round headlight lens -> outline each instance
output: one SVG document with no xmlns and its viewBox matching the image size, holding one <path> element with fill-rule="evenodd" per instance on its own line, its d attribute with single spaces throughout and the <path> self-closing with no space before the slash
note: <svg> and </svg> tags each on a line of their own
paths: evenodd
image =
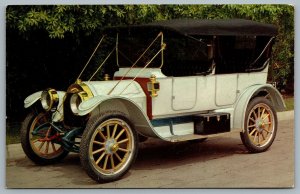
<svg viewBox="0 0 300 194">
<path fill-rule="evenodd" d="M 87 95 L 88 96 L 86 92 L 82 91 L 81 92 L 75 93 L 71 96 L 70 101 L 70 107 L 72 111 L 74 114 L 78 114 L 79 110 L 78 108 L 79 108 L 80 103 L 87 99 Z"/>
<path fill-rule="evenodd" d="M 55 111 L 59 102 L 59 98 L 57 93 L 55 89 L 48 89 L 44 91 L 43 91 L 41 95 L 41 103 L 43 108 L 47 111 L 52 110 L 50 111 Z"/>
</svg>

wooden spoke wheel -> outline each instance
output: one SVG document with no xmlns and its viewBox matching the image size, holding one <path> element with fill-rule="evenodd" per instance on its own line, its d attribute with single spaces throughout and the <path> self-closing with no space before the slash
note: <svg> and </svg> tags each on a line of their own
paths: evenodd
<svg viewBox="0 0 300 194">
<path fill-rule="evenodd" d="M 38 130 L 36 134 L 33 134 L 33 131 L 38 127 L 48 122 L 50 118 L 50 115 L 43 113 L 36 114 L 30 113 L 23 122 L 21 130 L 21 141 L 22 147 L 26 155 L 34 162 L 38 164 L 51 164 L 59 161 L 65 157 L 68 153 L 59 143 L 59 135 L 54 131 L 50 125 L 46 125 Z"/>
<path fill-rule="evenodd" d="M 137 154 L 137 135 L 130 122 L 122 113 L 116 112 L 108 112 L 92 120 L 92 124 L 87 126 L 84 132 L 81 143 L 80 152 L 81 161 L 83 166 L 89 175 L 95 180 L 99 182 L 105 182 L 117 180 L 127 172 L 135 159 Z"/>
<path fill-rule="evenodd" d="M 261 152 L 267 150 L 272 144 L 275 138 L 277 130 L 277 118 L 276 113 L 271 104 L 269 100 L 264 98 L 260 97 L 251 101 L 248 106 L 245 118 L 245 124 L 244 131 L 241 135 L 241 138 L 244 144 L 248 149 L 249 151 L 254 152 Z"/>
</svg>

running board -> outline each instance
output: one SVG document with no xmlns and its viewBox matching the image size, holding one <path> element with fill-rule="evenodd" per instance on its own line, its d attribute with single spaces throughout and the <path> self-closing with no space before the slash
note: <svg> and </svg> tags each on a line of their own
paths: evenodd
<svg viewBox="0 0 300 194">
<path fill-rule="evenodd" d="M 179 135 L 174 135 L 169 137 L 165 137 L 164 140 L 172 142 L 178 142 L 191 140 L 207 138 L 210 138 L 222 136 L 225 137 L 230 135 L 231 134 L 235 133 L 239 133 L 239 131 L 231 131 L 229 132 L 220 133 L 214 134 L 206 135 L 190 134 L 178 136 Z"/>
</svg>

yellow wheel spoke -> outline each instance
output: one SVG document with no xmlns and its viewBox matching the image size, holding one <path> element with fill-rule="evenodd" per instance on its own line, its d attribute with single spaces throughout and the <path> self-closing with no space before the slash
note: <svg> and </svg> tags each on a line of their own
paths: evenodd
<svg viewBox="0 0 300 194">
<path fill-rule="evenodd" d="M 52 148 L 55 153 L 57 151 L 53 142 L 51 142 Z"/>
<path fill-rule="evenodd" d="M 48 154 L 49 148 L 49 143 L 51 142 L 47 141 L 46 145 L 45 154 Z"/>
<path fill-rule="evenodd" d="M 102 158 L 105 156 L 105 152 L 103 153 L 102 154 L 98 159 L 96 162 L 96 165 L 98 165 Z"/>
<path fill-rule="evenodd" d="M 51 126 L 50 126 L 47 131 L 45 137 L 48 137 L 51 130 Z"/>
<path fill-rule="evenodd" d="M 265 140 L 266 139 L 263 133 L 263 130 L 261 133 L 263 140 Z"/>
<path fill-rule="evenodd" d="M 96 150 L 93 152 L 92 153 L 93 155 L 105 150 L 105 148 L 101 148 L 97 150 Z"/>
<path fill-rule="evenodd" d="M 254 128 L 249 135 L 249 136 L 253 136 L 251 135 L 256 131 L 258 130 L 255 128 Z"/>
<path fill-rule="evenodd" d="M 117 149 L 124 152 L 129 152 L 129 150 L 127 149 L 121 148 Z"/>
<path fill-rule="evenodd" d="M 39 139 L 36 139 L 31 142 L 34 143 L 35 143 L 39 141 Z"/>
<path fill-rule="evenodd" d="M 268 123 L 264 123 L 265 125 L 269 125 L 273 122 L 266 122 Z"/>
<path fill-rule="evenodd" d="M 114 155 L 110 155 L 111 162 L 111 166 L 113 170 L 115 167 L 113 156 Z"/>
<path fill-rule="evenodd" d="M 124 133 L 125 129 L 122 129 L 115 139 L 117 141 L 120 136 Z"/>
<path fill-rule="evenodd" d="M 260 143 L 260 133 L 258 133 L 257 136 L 258 142 L 258 146 Z"/>
<path fill-rule="evenodd" d="M 255 119 L 254 119 L 250 117 L 249 120 L 250 120 L 255 123 L 256 122 Z"/>
<path fill-rule="evenodd" d="M 103 168 L 105 170 L 107 166 L 108 159 L 109 155 L 106 155 Z"/>
<path fill-rule="evenodd" d="M 261 114 L 260 116 L 260 107 L 256 108 L 258 109 L 258 116 L 256 117 L 260 118 Z"/>
<path fill-rule="evenodd" d="M 255 110 L 253 110 L 253 113 L 256 120 L 258 118 L 255 112 Z"/>
<path fill-rule="evenodd" d="M 45 143 L 46 142 L 42 142 L 39 147 L 38 150 L 40 151 L 43 146 Z"/>
<path fill-rule="evenodd" d="M 116 156 L 121 163 L 122 161 L 122 160 L 118 153 L 115 153 Z"/>
<path fill-rule="evenodd" d="M 261 118 L 262 118 L 264 114 L 266 109 L 264 107 L 263 110 L 261 114 Z"/>
<path fill-rule="evenodd" d="M 107 138 L 110 138 L 110 132 L 109 125 L 106 126 L 107 134 Z"/>
<path fill-rule="evenodd" d="M 249 125 L 248 128 L 255 127 L 256 125 L 254 123 L 253 125 Z"/>
<path fill-rule="evenodd" d="M 258 135 L 258 131 L 255 132 L 257 133 L 255 133 L 253 141 L 255 142 L 256 139 Z"/>
<path fill-rule="evenodd" d="M 106 140 L 106 138 L 101 131 L 102 130 L 98 130 L 99 135 L 105 140 Z"/>
<path fill-rule="evenodd" d="M 124 139 L 116 143 L 121 144 L 129 141 L 128 137 L 127 139 Z"/>
<path fill-rule="evenodd" d="M 264 120 L 271 114 L 267 114 L 263 119 Z"/>
<path fill-rule="evenodd" d="M 94 139 L 93 144 L 104 145 L 104 144 L 105 143 L 101 142 L 95 140 Z"/>
<path fill-rule="evenodd" d="M 264 128 L 262 129 L 267 132 L 267 134 L 271 132 Z"/>
<path fill-rule="evenodd" d="M 118 124 L 115 124 L 112 135 L 111 137 L 114 138 L 117 128 Z"/>
</svg>

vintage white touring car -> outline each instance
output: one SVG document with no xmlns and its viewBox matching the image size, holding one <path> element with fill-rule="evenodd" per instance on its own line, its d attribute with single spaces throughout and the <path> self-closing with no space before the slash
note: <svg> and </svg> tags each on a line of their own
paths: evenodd
<svg viewBox="0 0 300 194">
<path fill-rule="evenodd" d="M 105 182 L 117 180 L 129 170 L 137 155 L 139 143 L 147 137 L 157 138 L 172 142 L 203 139 L 238 131 L 245 147 L 251 152 L 262 152 L 268 149 L 274 141 L 277 129 L 277 120 L 276 111 L 286 110 L 281 94 L 270 84 L 266 84 L 272 47 L 278 29 L 272 25 L 246 20 L 235 19 L 227 20 L 213 20 L 179 19 L 178 20 L 160 21 L 144 25 L 111 27 L 104 30 L 104 35 L 77 80 L 64 91 L 49 89 L 32 94 L 25 99 L 25 108 L 31 107 L 33 111 L 26 117 L 21 129 L 21 139 L 23 150 L 30 159 L 38 164 L 49 164 L 62 160 L 70 151 L 79 153 L 82 166 L 90 177 L 99 182 Z M 95 73 L 86 82 L 80 79 L 95 52 L 101 48 L 106 54 Z M 103 80 L 94 78 L 103 67 L 109 67 L 113 65 L 118 69 L 108 69 Z"/>
</svg>

